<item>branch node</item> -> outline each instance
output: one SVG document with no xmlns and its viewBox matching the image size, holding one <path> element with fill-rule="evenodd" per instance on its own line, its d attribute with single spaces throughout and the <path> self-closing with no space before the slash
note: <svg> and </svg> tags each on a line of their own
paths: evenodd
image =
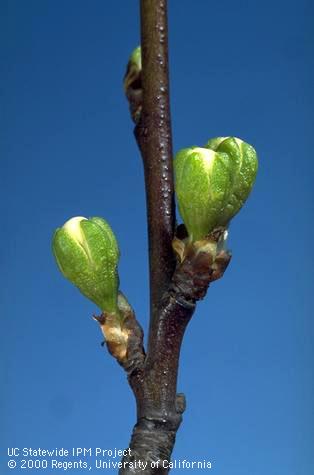
<svg viewBox="0 0 314 475">
<path fill-rule="evenodd" d="M 100 316 L 93 317 L 99 324 L 107 345 L 108 350 L 111 354 L 126 371 L 129 376 L 137 367 L 141 367 L 145 358 L 145 354 L 143 346 L 143 331 L 136 318 L 133 310 L 122 293 L 120 291 L 118 299 L 118 305 L 120 317 L 116 314 L 111 314 L 103 312 Z"/>
</svg>

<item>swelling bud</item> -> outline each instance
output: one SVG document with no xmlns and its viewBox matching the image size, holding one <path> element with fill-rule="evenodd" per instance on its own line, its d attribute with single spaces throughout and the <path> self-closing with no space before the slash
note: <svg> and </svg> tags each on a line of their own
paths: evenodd
<svg viewBox="0 0 314 475">
<path fill-rule="evenodd" d="M 137 46 L 132 52 L 129 59 L 127 67 L 127 71 L 124 80 L 124 85 L 126 91 L 127 89 L 132 82 L 136 79 L 137 79 L 142 70 L 141 48 L 141 46 Z"/>
<path fill-rule="evenodd" d="M 228 154 L 230 162 L 230 169 L 232 184 L 230 191 L 230 195 L 226 204 L 221 213 L 220 220 L 221 225 L 228 225 L 229 221 L 237 214 L 244 204 L 248 197 L 254 185 L 258 167 L 258 161 L 255 149 L 249 144 L 236 137 L 218 137 L 208 141 L 206 147 L 211 150 L 218 152 L 223 152 Z"/>
<path fill-rule="evenodd" d="M 231 137 L 219 137 L 209 141 L 204 148 L 194 147 L 184 149 L 178 152 L 174 161 L 174 165 L 176 180 L 175 186 L 179 210 L 189 234 L 189 241 L 196 241 L 204 239 L 218 227 L 227 227 L 231 219 L 241 208 L 248 197 L 255 180 L 257 169 L 257 156 L 253 147 L 239 139 Z"/>
<path fill-rule="evenodd" d="M 128 61 L 127 68 L 124 78 L 124 90 L 127 98 L 129 102 L 130 110 L 133 121 L 136 123 L 139 121 L 142 109 L 142 80 L 141 78 L 142 66 L 141 47 L 139 46 L 134 49 Z"/>
<path fill-rule="evenodd" d="M 229 158 L 227 154 L 214 151 L 206 148 L 194 147 L 190 147 L 182 150 L 177 153 L 174 160 L 175 180 L 175 189 L 180 213 L 189 234 L 190 241 L 197 241 L 205 238 L 213 229 L 219 225 L 219 216 L 229 196 L 231 184 L 231 178 L 229 170 Z"/>
<path fill-rule="evenodd" d="M 119 281 L 117 270 L 119 255 L 119 248 L 114 234 L 109 225 L 104 219 L 97 217 L 87 219 L 83 217 L 74 217 L 66 222 L 62 227 L 57 229 L 53 237 L 52 248 L 58 266 L 63 275 L 75 285 L 85 296 L 96 304 L 103 312 L 114 313 L 119 313 L 117 304 Z"/>
</svg>

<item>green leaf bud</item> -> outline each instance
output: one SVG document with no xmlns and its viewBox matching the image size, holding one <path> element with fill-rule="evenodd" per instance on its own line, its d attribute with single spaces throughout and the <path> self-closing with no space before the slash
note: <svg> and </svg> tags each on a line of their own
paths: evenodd
<svg viewBox="0 0 314 475">
<path fill-rule="evenodd" d="M 244 204 L 248 197 L 254 185 L 258 167 L 258 161 L 256 151 L 252 146 L 238 138 L 234 137 L 219 137 L 210 140 L 207 142 L 206 147 L 214 151 L 227 153 L 230 158 L 230 168 L 232 175 L 232 185 L 229 198 L 221 214 L 220 221 L 221 225 L 227 225 L 232 218 L 237 214 Z"/>
<path fill-rule="evenodd" d="M 195 241 L 202 239 L 218 225 L 221 210 L 228 199 L 231 182 L 231 178 L 229 168 L 229 156 L 225 153 L 215 152 L 206 148 L 194 147 L 181 150 L 177 153 L 174 160 L 175 178 L 175 187 L 179 210 L 189 234 L 190 240 Z"/>
<path fill-rule="evenodd" d="M 129 61 L 136 67 L 140 70 L 142 69 L 141 49 L 141 48 L 140 44 L 139 46 L 136 47 L 131 54 L 130 59 Z"/>
<path fill-rule="evenodd" d="M 59 268 L 63 275 L 75 285 L 85 296 L 96 304 L 102 311 L 110 313 L 119 313 L 117 304 L 119 281 L 117 270 L 119 255 L 119 248 L 114 234 L 108 223 L 104 219 L 97 217 L 87 219 L 83 217 L 74 217 L 66 222 L 62 227 L 57 229 L 54 234 L 52 244 L 53 252 Z"/>
<path fill-rule="evenodd" d="M 203 239 L 218 227 L 227 226 L 232 217 L 240 210 L 247 198 L 253 186 L 257 170 L 257 156 L 253 147 L 239 139 L 231 137 L 219 137 L 209 141 L 204 148 L 192 147 L 181 150 L 176 155 L 174 160 L 175 178 L 175 187 L 179 210 L 189 234 L 189 240 L 196 241 Z"/>
<path fill-rule="evenodd" d="M 129 103 L 131 117 L 136 124 L 140 119 L 142 108 L 143 95 L 142 86 L 142 66 L 141 47 L 139 46 L 134 49 L 130 57 L 127 65 L 127 69 L 124 78 L 124 90 Z"/>
<path fill-rule="evenodd" d="M 124 79 L 124 86 L 126 92 L 130 86 L 138 79 L 142 69 L 142 67 L 141 46 L 139 46 L 134 49 L 129 58 L 127 66 L 127 70 Z"/>
</svg>

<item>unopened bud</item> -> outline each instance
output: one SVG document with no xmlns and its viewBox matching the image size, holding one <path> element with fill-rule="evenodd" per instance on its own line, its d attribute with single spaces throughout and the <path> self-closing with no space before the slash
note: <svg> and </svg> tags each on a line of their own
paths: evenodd
<svg viewBox="0 0 314 475">
<path fill-rule="evenodd" d="M 129 103 L 131 115 L 135 123 L 139 121 L 142 109 L 142 79 L 141 77 L 142 67 L 141 46 L 134 49 L 128 61 L 126 73 L 124 77 L 124 90 Z"/>
<path fill-rule="evenodd" d="M 174 164 L 176 179 L 175 187 L 179 210 L 189 234 L 189 240 L 196 241 L 203 239 L 211 233 L 216 227 L 226 227 L 231 219 L 241 208 L 249 195 L 255 180 L 257 169 L 257 156 L 253 147 L 239 139 L 230 137 L 221 137 L 210 140 L 207 144 L 206 148 L 192 147 L 179 151 L 175 157 Z"/>
<path fill-rule="evenodd" d="M 110 313 L 118 313 L 117 301 L 119 282 L 117 268 L 119 257 L 119 248 L 114 234 L 109 225 L 104 219 L 97 217 L 87 219 L 83 217 L 74 217 L 65 223 L 62 227 L 57 229 L 53 237 L 52 248 L 59 268 L 63 275 L 75 285 L 88 298 L 92 301 L 103 311 Z"/>
<path fill-rule="evenodd" d="M 205 147 L 215 151 L 227 153 L 230 158 L 230 168 L 232 175 L 232 185 L 228 202 L 222 211 L 221 218 L 221 225 L 227 225 L 232 218 L 237 214 L 244 204 L 248 197 L 254 185 L 258 167 L 258 161 L 255 149 L 249 144 L 236 137 L 220 137 L 209 140 Z"/>
<path fill-rule="evenodd" d="M 130 56 L 127 67 L 127 71 L 124 80 L 124 85 L 126 91 L 131 83 L 137 78 L 141 72 L 142 68 L 141 50 L 141 46 L 137 46 L 133 51 Z"/>
<path fill-rule="evenodd" d="M 181 150 L 177 153 L 174 161 L 175 175 L 175 187 L 179 210 L 185 225 L 188 231 L 190 240 L 195 241 L 205 238 L 215 227 L 219 225 L 219 216 L 224 205 L 228 199 L 231 183 L 231 179 L 229 171 L 229 158 L 227 154 L 213 151 L 206 148 L 194 147 Z"/>
</svg>

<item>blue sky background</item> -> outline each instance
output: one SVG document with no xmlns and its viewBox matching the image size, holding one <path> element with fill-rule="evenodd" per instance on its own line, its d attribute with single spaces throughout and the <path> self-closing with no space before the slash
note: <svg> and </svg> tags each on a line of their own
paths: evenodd
<svg viewBox="0 0 314 475">
<path fill-rule="evenodd" d="M 201 145 L 213 136 L 236 135 L 255 145 L 261 160 L 256 185 L 247 205 L 231 224 L 229 245 L 234 258 L 223 280 L 213 284 L 190 324 L 183 346 L 178 390 L 186 392 L 188 407 L 177 438 L 174 459 L 212 460 L 214 475 L 310 475 L 314 465 L 313 363 L 313 151 L 313 1 L 207 1 L 171 0 L 169 12 L 170 34 L 171 100 L 175 150 L 194 144 Z M 106 217 L 117 235 L 121 247 L 120 282 L 145 330 L 148 324 L 147 249 L 143 173 L 121 84 L 129 52 L 139 43 L 138 2 L 34 0 L 1 0 L 1 67 L 1 146 L 1 368 L 1 474 L 25 472 L 7 469 L 6 447 L 79 447 L 126 448 L 135 419 L 135 404 L 123 372 L 101 346 L 102 336 L 91 316 L 97 309 L 58 273 L 50 248 L 52 232 L 74 215 Z"/>
</svg>

